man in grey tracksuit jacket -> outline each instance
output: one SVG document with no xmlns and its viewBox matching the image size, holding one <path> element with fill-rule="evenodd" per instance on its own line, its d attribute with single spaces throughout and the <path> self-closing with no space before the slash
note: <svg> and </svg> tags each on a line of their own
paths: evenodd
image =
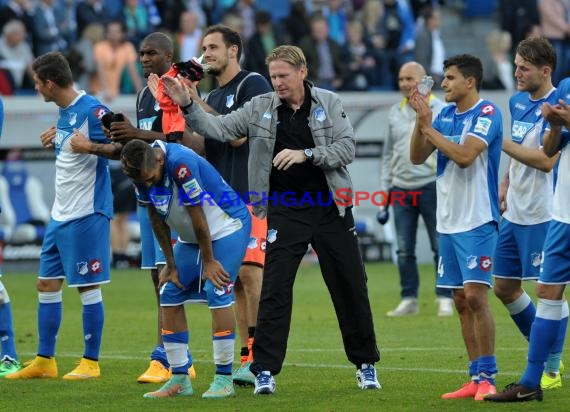
<svg viewBox="0 0 570 412">
<path fill-rule="evenodd" d="M 300 263 L 310 243 L 318 255 L 323 277 L 333 301 L 348 359 L 355 365 L 358 386 L 363 389 L 380 389 L 374 365 L 379 359 L 366 282 L 366 275 L 360 252 L 352 215 L 351 181 L 346 166 L 353 161 L 355 153 L 354 131 L 343 109 L 339 95 L 314 87 L 304 80 L 307 72 L 306 61 L 300 49 L 294 46 L 279 46 L 267 58 L 273 87 L 276 91 L 254 97 L 241 108 L 224 116 L 212 116 L 192 102 L 186 89 L 176 80 L 163 78 L 167 92 L 182 109 L 187 123 L 197 132 L 208 138 L 225 141 L 248 137 L 250 148 L 248 170 L 250 197 L 256 216 L 268 216 L 267 251 L 257 325 L 253 346 L 254 360 L 250 369 L 256 376 L 254 394 L 269 394 L 275 391 L 274 375 L 280 372 L 285 356 L 291 319 L 293 283 Z"/>
</svg>

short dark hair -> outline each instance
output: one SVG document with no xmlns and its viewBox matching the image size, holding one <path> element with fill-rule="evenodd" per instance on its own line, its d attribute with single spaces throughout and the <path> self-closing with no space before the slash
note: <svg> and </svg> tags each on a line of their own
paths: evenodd
<svg viewBox="0 0 570 412">
<path fill-rule="evenodd" d="M 237 59 L 239 61 L 241 57 L 243 47 L 241 38 L 238 32 L 234 30 L 227 26 L 221 24 L 217 24 L 207 28 L 202 38 L 214 33 L 219 33 L 222 35 L 223 41 L 227 48 L 234 46 L 238 46 Z"/>
<path fill-rule="evenodd" d="M 557 57 L 555 49 L 549 41 L 542 37 L 531 37 L 523 40 L 519 43 L 515 52 L 525 60 L 538 67 L 549 66 L 554 72 L 557 62 Z"/>
<path fill-rule="evenodd" d="M 141 140 L 134 139 L 128 142 L 122 149 L 120 158 L 121 160 L 121 166 L 123 173 L 134 180 L 139 179 L 143 173 L 154 166 L 155 162 L 154 150 L 152 148 L 149 144 Z"/>
<path fill-rule="evenodd" d="M 51 81 L 60 87 L 68 87 L 73 85 L 73 77 L 68 61 L 62 53 L 58 51 L 52 51 L 39 56 L 32 62 L 32 69 L 38 79 L 45 83 L 49 80 Z"/>
<path fill-rule="evenodd" d="M 160 32 L 154 32 L 149 34 L 142 40 L 141 45 L 145 43 L 152 43 L 156 45 L 158 49 L 166 53 L 173 53 L 173 49 L 174 50 L 172 41 L 170 37 L 164 33 Z"/>
<path fill-rule="evenodd" d="M 443 65 L 445 70 L 452 66 L 456 66 L 459 72 L 466 78 L 470 77 L 474 77 L 476 81 L 476 88 L 478 92 L 480 90 L 483 78 L 483 69 L 481 60 L 477 57 L 469 54 L 461 54 L 449 58 L 444 61 Z"/>
</svg>

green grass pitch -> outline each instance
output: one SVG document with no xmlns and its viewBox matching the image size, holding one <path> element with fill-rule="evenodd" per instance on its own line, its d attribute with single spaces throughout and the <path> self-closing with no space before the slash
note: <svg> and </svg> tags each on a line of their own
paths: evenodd
<svg viewBox="0 0 570 412">
<path fill-rule="evenodd" d="M 295 287 L 293 319 L 284 369 L 277 379 L 277 392 L 272 396 L 254 397 L 250 388 L 237 388 L 237 397 L 224 400 L 202 400 L 201 395 L 208 387 L 214 372 L 210 334 L 210 314 L 205 306 L 189 305 L 186 309 L 190 331 L 190 343 L 198 375 L 193 384 L 196 393 L 193 397 L 161 400 L 143 399 L 142 394 L 159 386 L 136 384 L 136 378 L 148 366 L 148 356 L 155 343 L 156 306 L 148 272 L 137 270 L 114 271 L 111 284 L 102 287 L 106 314 L 101 357 L 102 378 L 94 381 L 76 382 L 60 380 L 0 381 L 0 411 L 157 411 L 161 410 L 244 411 L 258 410 L 265 411 L 418 411 L 527 410 L 568 411 L 570 381 L 566 372 L 563 389 L 545 393 L 545 401 L 514 405 L 496 405 L 470 400 L 444 401 L 438 398 L 442 393 L 458 388 L 466 379 L 466 356 L 461 337 L 457 315 L 447 318 L 437 317 L 433 283 L 433 268 L 427 265 L 421 267 L 420 315 L 406 318 L 387 318 L 384 314 L 399 302 L 399 285 L 396 267 L 389 263 L 367 265 L 370 298 L 382 360 L 376 365 L 383 388 L 379 391 L 361 391 L 356 387 L 354 367 L 346 360 L 331 302 L 317 265 L 305 265 L 300 268 Z M 2 279 L 10 294 L 14 312 L 18 351 L 23 361 L 33 357 L 37 348 L 37 297 L 34 274 L 5 273 Z M 489 294 L 496 323 L 496 351 L 499 367 L 498 388 L 519 378 L 525 366 L 527 344 L 495 297 Z M 60 377 L 72 369 L 82 353 L 81 306 L 77 291 L 65 287 L 63 321 L 58 338 L 57 357 Z M 570 365 L 570 353 L 566 344 L 564 357 Z M 526 288 L 533 297 L 534 284 L 526 284 Z"/>
</svg>

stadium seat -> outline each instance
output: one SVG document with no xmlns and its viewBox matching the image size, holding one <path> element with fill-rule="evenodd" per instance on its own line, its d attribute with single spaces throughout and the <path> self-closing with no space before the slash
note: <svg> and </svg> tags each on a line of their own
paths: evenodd
<svg viewBox="0 0 570 412">
<path fill-rule="evenodd" d="M 4 223 L 5 244 L 13 244 L 40 243 L 44 236 L 47 223 L 50 217 L 50 213 L 43 197 L 43 188 L 38 179 L 29 175 L 24 162 L 19 160 L 8 160 L 4 162 L 1 175 L 3 183 L 0 183 L 0 199 L 2 210 L 0 221 Z"/>
</svg>

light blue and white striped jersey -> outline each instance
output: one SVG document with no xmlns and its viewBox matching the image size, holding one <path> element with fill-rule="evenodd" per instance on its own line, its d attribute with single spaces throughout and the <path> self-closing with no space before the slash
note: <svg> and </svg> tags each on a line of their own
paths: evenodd
<svg viewBox="0 0 570 412">
<path fill-rule="evenodd" d="M 488 222 L 499 220 L 498 197 L 498 173 L 502 144 L 502 119 L 500 111 L 496 105 L 486 100 L 479 100 L 473 107 L 462 113 L 457 113 L 457 108 L 454 104 L 444 107 L 433 123 L 433 127 L 447 139 L 457 144 L 463 144 L 468 136 L 480 139 L 487 145 L 487 149 L 480 153 L 469 167 L 461 168 L 439 150 L 437 158 L 437 231 L 447 234 L 465 232 L 480 226 Z"/>
<path fill-rule="evenodd" d="M 509 170 L 509 188 L 507 194 L 507 209 L 502 216 L 511 222 L 522 225 L 532 225 L 546 222 L 551 220 L 553 191 L 553 172 L 546 173 L 511 158 Z M 509 105 L 511 116 L 511 138 L 513 142 L 529 149 L 540 149 L 545 123 L 541 113 L 541 107 L 544 102 L 556 105 L 557 97 L 556 89 L 554 87 L 548 94 L 538 100 L 532 100 L 528 92 L 517 92 L 510 98 Z"/>
<path fill-rule="evenodd" d="M 71 150 L 70 139 L 75 129 L 79 130 L 90 140 L 100 143 L 109 143 L 101 128 L 101 117 L 109 111 L 104 105 L 95 98 L 81 91 L 73 102 L 67 108 L 60 108 L 54 145 L 56 154 L 55 199 L 52 209 L 52 218 L 57 221 L 67 221 L 79 218 L 94 213 L 100 213 L 110 218 L 113 216 L 113 207 L 110 177 L 107 159 L 96 155 L 76 153 Z"/>
<path fill-rule="evenodd" d="M 244 220 L 250 219 L 250 215 L 244 203 L 210 163 L 190 149 L 177 143 L 167 143 L 160 141 L 155 141 L 151 146 L 155 148 L 159 147 L 165 154 L 164 173 L 161 182 L 148 189 L 144 184 L 136 183 L 138 199 L 142 203 L 152 203 L 155 207 L 158 214 L 165 220 L 169 227 L 177 232 L 181 242 L 198 244 L 190 216 L 185 206 L 201 205 L 206 217 L 212 240 L 220 239 L 233 233 L 242 228 Z"/>
</svg>

